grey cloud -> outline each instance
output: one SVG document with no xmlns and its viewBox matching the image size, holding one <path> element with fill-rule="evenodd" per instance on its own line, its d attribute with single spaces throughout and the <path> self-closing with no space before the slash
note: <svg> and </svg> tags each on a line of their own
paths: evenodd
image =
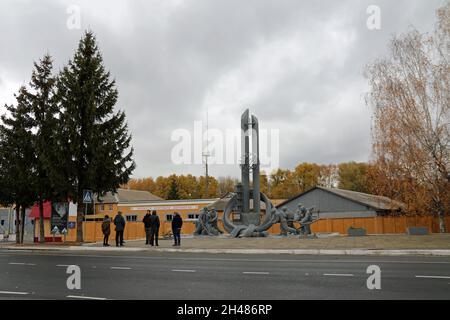
<svg viewBox="0 0 450 320">
<path fill-rule="evenodd" d="M 54 55 L 56 70 L 60 69 L 72 56 L 83 30 L 67 30 L 66 25 L 68 5 L 77 4 L 82 8 L 82 27 L 91 29 L 96 33 L 106 66 L 117 81 L 119 92 L 118 108 L 125 110 L 132 134 L 138 168 L 134 176 L 165 175 L 173 172 L 203 174 L 202 165 L 174 166 L 169 158 L 174 143 L 170 141 L 171 131 L 178 128 L 192 129 L 193 121 L 205 118 L 205 101 L 212 91 L 220 98 L 227 93 L 218 86 L 226 75 L 236 76 L 242 86 L 223 98 L 241 101 L 252 84 L 266 86 L 246 101 L 259 118 L 263 126 L 280 129 L 280 166 L 293 168 L 298 162 L 311 161 L 326 163 L 353 160 L 363 161 L 368 159 L 370 151 L 370 112 L 364 104 L 363 98 L 365 83 L 362 73 L 364 66 L 374 58 L 386 52 L 387 43 L 394 33 L 404 32 L 411 24 L 424 31 L 432 29 L 435 9 L 444 2 L 440 0 L 422 1 L 355 0 L 341 1 L 252 0 L 211 1 L 207 0 L 181 1 L 179 5 L 171 7 L 172 1 L 92 1 L 77 0 L 60 2 L 4 0 L 0 4 L 0 27 L 3 45 L 0 50 L 0 70 L 5 70 L 8 77 L 0 74 L 0 90 L 6 90 L 7 84 L 28 82 L 33 62 L 47 52 Z M 241 112 L 246 106 L 223 105 L 216 119 L 211 119 L 211 123 L 222 129 L 237 126 Z M 370 32 L 366 27 L 366 7 L 371 4 L 380 5 L 382 17 L 382 30 Z M 287 39 L 300 48 L 301 55 L 283 58 L 283 51 L 290 48 L 277 48 L 279 39 Z M 213 175 L 238 175 L 236 166 L 214 165 L 209 169 Z M 263 56 L 261 65 L 253 65 L 260 51 L 268 46 L 281 57 Z M 350 41 L 326 43 L 325 39 L 351 35 Z M 276 76 L 265 79 L 264 69 L 271 64 Z M 326 57 L 319 51 L 336 50 Z M 0 92 L 0 97 L 11 95 L 15 92 Z M 252 71 L 239 78 L 247 67 Z"/>
</svg>

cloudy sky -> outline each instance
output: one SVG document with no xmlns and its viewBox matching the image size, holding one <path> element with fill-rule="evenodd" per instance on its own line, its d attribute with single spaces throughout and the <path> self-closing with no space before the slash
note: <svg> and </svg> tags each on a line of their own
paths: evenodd
<svg viewBox="0 0 450 320">
<path fill-rule="evenodd" d="M 126 111 L 133 138 L 137 167 L 134 177 L 189 173 L 200 175 L 204 170 L 202 164 L 176 165 L 171 158 L 171 152 L 177 142 L 170 140 L 175 129 L 185 129 L 193 133 L 195 121 L 206 121 L 206 109 L 209 114 L 209 127 L 225 133 L 227 129 L 238 129 L 241 114 L 246 107 L 258 116 L 262 129 L 279 131 L 279 165 L 283 168 L 292 168 L 299 162 L 335 163 L 345 161 L 367 161 L 370 156 L 370 111 L 363 102 L 367 86 L 362 73 L 364 66 L 375 58 L 386 53 L 387 43 L 393 34 L 404 32 L 413 26 L 424 32 L 432 30 L 435 18 L 435 9 L 443 4 L 444 0 L 408 0 L 396 1 L 358 0 L 348 1 L 252 0 L 110 0 L 100 1 L 0 0 L 0 105 L 14 102 L 13 95 L 21 85 L 29 81 L 33 61 L 48 52 L 54 57 L 55 73 L 70 59 L 84 30 L 91 29 L 96 34 L 106 67 L 116 79 L 120 97 L 117 107 Z M 381 30 L 368 30 L 366 23 L 369 16 L 366 11 L 370 5 L 377 5 L 381 11 Z M 238 166 L 211 164 L 211 175 L 238 175 Z M 67 28 L 67 20 L 72 17 L 74 4 L 80 11 L 81 29 Z"/>
</svg>

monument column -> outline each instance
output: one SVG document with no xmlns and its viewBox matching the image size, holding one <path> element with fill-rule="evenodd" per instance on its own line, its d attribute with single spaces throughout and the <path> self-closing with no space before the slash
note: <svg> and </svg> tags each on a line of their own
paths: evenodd
<svg viewBox="0 0 450 320">
<path fill-rule="evenodd" d="M 241 171 L 242 189 L 243 197 L 242 195 L 243 207 L 243 212 L 248 214 L 250 207 L 249 202 L 249 191 L 250 187 L 249 182 L 249 111 L 248 109 L 242 114 L 241 121 L 241 154 L 243 161 L 241 165 Z"/>
</svg>

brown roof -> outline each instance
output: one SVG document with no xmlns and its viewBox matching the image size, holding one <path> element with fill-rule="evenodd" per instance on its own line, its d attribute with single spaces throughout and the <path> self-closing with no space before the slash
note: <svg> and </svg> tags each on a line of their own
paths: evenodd
<svg viewBox="0 0 450 320">
<path fill-rule="evenodd" d="M 159 200 L 165 200 L 147 191 L 136 190 L 124 189 L 118 189 L 116 193 L 108 192 L 102 197 L 100 197 L 100 202 L 107 203 L 118 203 L 131 202 Z"/>
</svg>

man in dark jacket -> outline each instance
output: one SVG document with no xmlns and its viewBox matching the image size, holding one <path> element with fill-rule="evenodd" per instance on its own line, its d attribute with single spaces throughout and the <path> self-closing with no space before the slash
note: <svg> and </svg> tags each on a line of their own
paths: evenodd
<svg viewBox="0 0 450 320">
<path fill-rule="evenodd" d="M 126 222 L 123 216 L 121 211 L 120 210 L 113 221 L 116 227 L 116 246 L 118 247 L 119 245 L 122 246 L 124 245 L 123 236 Z"/>
<path fill-rule="evenodd" d="M 151 223 L 150 219 L 151 215 L 150 214 L 150 210 L 148 210 L 147 213 L 143 219 L 144 226 L 145 230 L 146 240 L 146 245 L 149 245 L 150 243 L 151 226 L 150 221 Z"/>
<path fill-rule="evenodd" d="M 152 247 L 155 243 L 156 246 L 158 246 L 158 238 L 160 223 L 159 216 L 157 215 L 155 209 L 152 213 L 152 214 L 149 219 L 150 219 L 150 244 Z"/>
<path fill-rule="evenodd" d="M 181 230 L 183 222 L 183 221 L 180 215 L 176 212 L 172 220 L 172 231 L 174 238 L 175 243 L 174 244 L 173 246 L 180 246 L 181 236 Z"/>
</svg>

